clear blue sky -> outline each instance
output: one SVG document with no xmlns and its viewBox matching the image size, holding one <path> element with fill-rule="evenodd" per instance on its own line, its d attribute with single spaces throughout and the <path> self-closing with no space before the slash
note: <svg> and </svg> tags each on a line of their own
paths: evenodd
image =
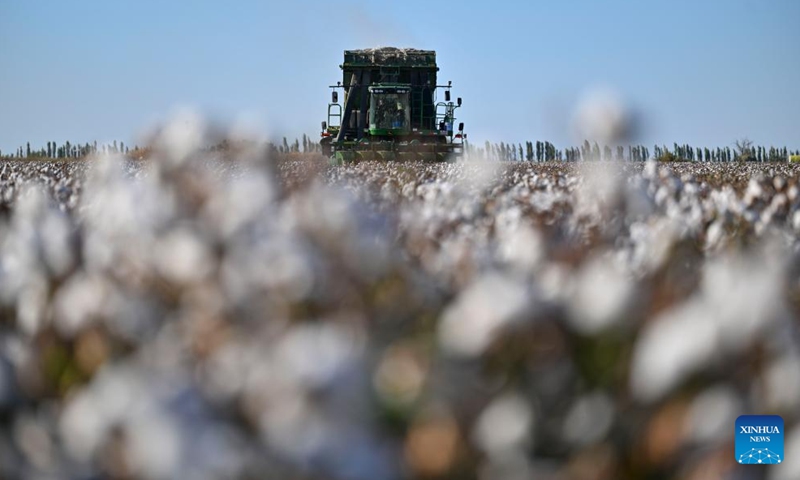
<svg viewBox="0 0 800 480">
<path fill-rule="evenodd" d="M 343 49 L 392 45 L 437 50 L 441 81 L 453 80 L 455 95 L 465 98 L 461 115 L 473 142 L 549 140 L 561 147 L 573 142 L 566 126 L 580 95 L 598 85 L 615 89 L 644 115 L 645 127 L 641 140 L 646 143 L 688 143 L 699 146 L 722 146 L 746 136 L 758 143 L 800 148 L 800 0 L 546 1 L 491 2 L 467 0 L 452 2 L 421 0 L 370 2 L 272 1 L 54 1 L 0 0 L 0 149 L 7 152 L 28 141 L 41 146 L 47 141 L 133 140 L 136 134 L 178 106 L 190 105 L 229 122 L 242 113 L 259 120 L 272 136 L 317 134 L 330 93 L 326 86 L 339 80 Z"/>
</svg>

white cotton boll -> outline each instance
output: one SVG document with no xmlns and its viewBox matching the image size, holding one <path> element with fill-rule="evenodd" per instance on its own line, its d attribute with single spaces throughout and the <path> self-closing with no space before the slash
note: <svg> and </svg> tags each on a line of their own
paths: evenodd
<svg viewBox="0 0 800 480">
<path fill-rule="evenodd" d="M 796 353 L 792 353 L 783 356 L 771 364 L 767 369 L 764 375 L 765 402 L 769 410 L 774 411 L 800 411 L 800 356 Z"/>
<path fill-rule="evenodd" d="M 90 320 L 103 314 L 103 306 L 107 296 L 106 283 L 100 278 L 81 273 L 71 276 L 58 291 L 54 300 L 56 325 L 60 332 L 71 337 L 87 324 Z"/>
<path fill-rule="evenodd" d="M 785 213 L 789 205 L 789 201 L 786 195 L 782 193 L 777 193 L 771 200 L 769 210 L 774 214 Z"/>
<path fill-rule="evenodd" d="M 787 192 L 787 196 L 790 201 L 794 202 L 800 195 L 800 188 L 798 188 L 797 184 L 793 184 L 788 190 Z"/>
<path fill-rule="evenodd" d="M 528 400 L 524 397 L 516 394 L 505 394 L 493 400 L 483 411 L 476 422 L 472 434 L 472 438 L 476 445 L 491 456 L 498 456 L 516 449 L 527 447 L 531 440 L 534 423 L 534 415 Z"/>
<path fill-rule="evenodd" d="M 535 279 L 539 288 L 542 298 L 550 302 L 560 302 L 569 297 L 574 290 L 574 285 L 575 279 L 566 268 L 556 263 L 545 263 L 541 270 L 537 275 Z"/>
<path fill-rule="evenodd" d="M 743 200 L 746 205 L 751 205 L 762 198 L 764 191 L 760 181 L 756 178 L 751 178 L 748 184 L 748 186 L 743 197 Z"/>
<path fill-rule="evenodd" d="M 525 224 L 520 224 L 513 227 L 508 227 L 500 233 L 498 253 L 500 258 L 511 266 L 524 272 L 529 272 L 536 268 L 544 255 L 544 242 L 537 230 Z"/>
<path fill-rule="evenodd" d="M 320 183 L 315 183 L 304 196 L 293 196 L 283 207 L 288 210 L 287 217 L 296 219 L 299 226 L 308 231 L 328 239 L 333 243 L 346 242 L 354 237 L 357 230 L 357 223 L 354 213 L 354 209 L 349 197 L 345 192 L 332 189 Z"/>
<path fill-rule="evenodd" d="M 704 305 L 695 299 L 662 313 L 646 326 L 636 342 L 633 354 L 631 378 L 631 387 L 635 396 L 642 401 L 653 401 L 660 398 L 698 368 L 712 359 L 718 346 L 718 329 L 714 322 L 709 320 L 710 313 Z"/>
<path fill-rule="evenodd" d="M 631 134 L 632 122 L 632 116 L 629 109 L 617 93 L 609 89 L 597 89 L 586 94 L 579 103 L 573 118 L 573 127 L 575 138 L 579 141 L 586 139 L 604 144 L 613 144 L 626 139 Z"/>
<path fill-rule="evenodd" d="M 333 325 L 321 324 L 319 325 L 306 325 L 294 327 L 285 335 L 276 348 L 276 357 L 282 366 L 301 383 L 313 388 L 326 386 L 332 382 L 349 367 L 353 366 L 355 361 L 362 352 L 362 344 L 353 331 L 349 332 Z"/>
<path fill-rule="evenodd" d="M 257 370 L 267 361 L 248 346 L 236 343 L 227 343 L 216 349 L 210 357 L 207 366 L 208 384 L 209 389 L 216 398 L 229 399 L 240 393 L 245 386 L 247 377 L 251 370 Z"/>
<path fill-rule="evenodd" d="M 657 206 L 664 208 L 668 203 L 671 198 L 671 194 L 668 188 L 662 185 L 658 189 L 654 197 L 654 201 Z"/>
<path fill-rule="evenodd" d="M 223 191 L 212 197 L 206 206 L 204 213 L 210 223 L 218 227 L 223 237 L 228 237 L 242 227 L 254 221 L 268 209 L 274 194 L 274 187 L 267 176 L 260 171 L 256 170 L 240 177 L 229 179 L 223 183 Z"/>
<path fill-rule="evenodd" d="M 648 159 L 645 163 L 642 173 L 642 177 L 649 180 L 655 180 L 658 175 L 658 163 L 652 159 Z"/>
<path fill-rule="evenodd" d="M 456 185 L 448 184 L 448 188 L 452 189 L 454 187 L 458 189 L 461 193 L 482 191 L 493 186 L 498 179 L 498 175 L 504 168 L 500 162 L 486 161 L 474 161 L 467 163 L 463 163 L 464 175 L 457 179 Z"/>
<path fill-rule="evenodd" d="M 89 391 L 83 391 L 71 398 L 60 418 L 60 433 L 67 451 L 74 459 L 82 463 L 88 462 L 102 441 L 108 426 L 106 418 L 99 414 L 100 406 Z"/>
<path fill-rule="evenodd" d="M 479 356 L 502 329 L 523 318 L 530 305 L 529 293 L 525 287 L 517 282 L 495 273 L 489 273 L 479 278 L 461 292 L 455 301 L 444 311 L 439 328 L 439 339 L 445 349 L 454 354 L 466 356 Z"/>
<path fill-rule="evenodd" d="M 44 325 L 48 298 L 48 289 L 44 279 L 40 274 L 29 278 L 17 297 L 17 322 L 21 330 L 26 334 L 32 336 L 36 334 Z"/>
<path fill-rule="evenodd" d="M 63 214 L 55 210 L 51 210 L 46 213 L 42 221 L 41 229 L 42 241 L 42 248 L 45 262 L 50 270 L 55 276 L 60 277 L 64 275 L 73 267 L 75 260 L 71 244 L 71 228 L 68 220 Z"/>
<path fill-rule="evenodd" d="M 130 366 L 105 366 L 95 376 L 87 387 L 79 392 L 69 400 L 60 419 L 59 431 L 67 450 L 74 459 L 82 463 L 89 462 L 105 444 L 112 427 L 122 426 L 132 443 L 132 449 L 127 452 L 133 455 L 131 459 L 139 464 L 134 466 L 147 478 L 159 479 L 171 477 L 167 472 L 177 461 L 177 447 L 176 433 L 166 417 L 162 417 L 163 410 L 158 401 L 159 385 L 152 372 L 144 372 Z M 153 464 L 145 467 L 140 463 L 152 455 Z M 154 447 L 160 451 L 154 454 Z"/>
<path fill-rule="evenodd" d="M 29 227 L 31 223 L 39 221 L 45 213 L 47 209 L 47 192 L 40 186 L 31 184 L 23 187 L 18 197 L 13 214 L 12 222 L 12 226 L 15 230 L 19 230 L 20 228 Z"/>
<path fill-rule="evenodd" d="M 631 225 L 629 229 L 631 239 L 634 243 L 633 259 L 633 265 L 637 268 L 652 272 L 660 268 L 669 257 L 670 251 L 679 237 L 678 229 L 673 220 L 664 219 L 658 221 L 647 223 L 638 222 Z"/>
<path fill-rule="evenodd" d="M 172 222 L 176 213 L 176 200 L 174 192 L 171 188 L 161 185 L 155 175 L 148 175 L 143 178 L 133 178 L 124 173 L 121 165 L 113 167 L 119 178 L 103 179 L 97 171 L 103 168 L 92 165 L 89 176 L 95 176 L 87 190 L 80 215 L 89 227 L 88 235 L 102 235 L 104 245 L 97 246 L 113 251 L 118 250 L 127 250 L 131 242 L 140 243 L 153 237 L 154 231 L 163 228 Z M 93 251 L 84 249 L 85 257 L 90 261 L 94 258 Z M 114 164 L 121 163 L 116 160 L 104 159 L 99 165 L 103 162 Z M 119 248 L 122 243 L 125 248 Z"/>
<path fill-rule="evenodd" d="M 307 297 L 313 290 L 315 278 L 312 249 L 303 238 L 296 238 L 293 234 L 283 237 L 277 236 L 251 247 L 248 243 L 233 243 L 223 262 L 222 271 L 226 286 L 236 298 L 247 289 L 257 287 L 268 290 L 272 294 L 279 295 L 289 301 L 297 301 Z"/>
<path fill-rule="evenodd" d="M 582 446 L 601 441 L 607 434 L 614 420 L 614 405 L 610 397 L 606 393 L 596 392 L 581 397 L 574 401 L 565 418 L 562 431 L 565 440 L 574 445 Z"/>
<path fill-rule="evenodd" d="M 132 382 L 130 372 L 124 369 L 104 368 L 96 375 L 89 388 L 80 392 L 69 401 L 61 418 L 60 432 L 67 449 L 74 458 L 82 462 L 88 461 L 102 444 L 108 431 L 113 425 L 122 420 L 126 412 L 130 412 L 137 399 L 138 389 Z"/>
<path fill-rule="evenodd" d="M 189 159 L 191 153 L 202 147 L 209 127 L 201 115 L 189 109 L 184 109 L 177 112 L 173 117 L 163 128 L 159 134 L 157 144 L 166 154 L 165 160 L 167 165 L 174 166 L 180 165 Z"/>
<path fill-rule="evenodd" d="M 619 321 L 623 320 L 626 312 L 633 300 L 635 289 L 629 274 L 624 271 L 610 257 L 597 257 L 591 260 L 578 271 L 573 298 L 568 305 L 569 315 L 572 326 L 581 333 L 594 334 L 610 327 Z"/>
<path fill-rule="evenodd" d="M 624 191 L 621 184 L 619 167 L 615 163 L 605 162 L 587 162 L 579 164 L 579 170 L 582 181 L 580 188 L 576 192 L 576 215 L 592 216 L 599 220 L 600 216 L 604 211 L 617 205 Z"/>
<path fill-rule="evenodd" d="M 725 347 L 736 349 L 741 347 L 753 339 L 754 335 L 763 334 L 768 326 L 786 312 L 783 297 L 784 286 L 782 262 L 765 255 L 749 256 L 733 255 L 707 263 L 704 270 L 701 287 L 704 300 L 712 317 L 720 324 L 721 339 Z"/>
<path fill-rule="evenodd" d="M 792 227 L 796 232 L 800 232 L 800 210 L 797 210 L 792 214 L 791 219 L 791 223 Z"/>
<path fill-rule="evenodd" d="M 711 224 L 707 229 L 705 247 L 708 250 L 714 250 L 721 246 L 725 237 L 724 221 L 718 219 Z"/>
<path fill-rule="evenodd" d="M 287 396 L 276 399 L 265 411 L 259 421 L 261 432 L 268 442 L 281 453 L 299 462 L 306 461 L 322 448 L 326 441 L 330 436 L 331 427 L 324 416 L 317 411 L 301 396 Z"/>
<path fill-rule="evenodd" d="M 50 471 L 54 468 L 55 452 L 54 445 L 49 433 L 41 421 L 39 421 L 34 417 L 26 415 L 19 415 L 13 425 L 13 435 L 15 444 L 19 447 L 31 464 L 41 471 Z"/>
<path fill-rule="evenodd" d="M 701 444 L 712 442 L 720 442 L 729 438 L 731 426 L 742 411 L 742 406 L 736 391 L 726 386 L 717 386 L 702 392 L 693 400 L 686 418 L 685 430 L 692 441 Z"/>
<path fill-rule="evenodd" d="M 85 195 L 89 196 L 101 192 L 106 188 L 112 187 L 126 180 L 125 164 L 125 160 L 124 156 L 112 154 L 105 155 L 99 154 L 91 157 L 91 164 L 87 171 Z"/>
<path fill-rule="evenodd" d="M 156 266 L 159 272 L 170 281 L 183 284 L 200 281 L 206 277 L 214 267 L 214 263 L 211 254 L 202 238 L 187 229 L 179 229 L 171 232 L 157 243 L 155 255 Z"/>
<path fill-rule="evenodd" d="M 176 427 L 168 417 L 150 413 L 126 422 L 126 437 L 129 442 L 129 460 L 131 461 L 133 470 L 141 474 L 143 478 L 154 480 L 169 479 L 174 478 L 178 467 L 181 453 L 181 444 Z"/>
</svg>

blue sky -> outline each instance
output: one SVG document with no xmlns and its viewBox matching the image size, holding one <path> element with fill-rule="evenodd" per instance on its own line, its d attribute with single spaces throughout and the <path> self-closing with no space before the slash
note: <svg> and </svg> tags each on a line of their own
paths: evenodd
<svg viewBox="0 0 800 480">
<path fill-rule="evenodd" d="M 800 146 L 800 0 L 613 1 L 578 0 L 499 2 L 472 1 L 442 2 L 423 0 L 358 2 L 286 1 L 48 1 L 0 0 L 0 149 L 8 153 L 24 142 L 134 140 L 136 135 L 180 106 L 192 106 L 225 122 L 248 117 L 272 136 L 317 135 L 330 93 L 326 87 L 341 78 L 342 50 L 387 45 L 437 50 L 441 81 L 453 80 L 455 95 L 465 98 L 461 116 L 473 142 L 549 140 L 561 147 L 574 143 L 568 125 L 580 97 L 598 86 L 615 90 L 643 116 L 643 143 L 688 143 L 698 146 L 723 146 L 745 136 L 760 144 Z"/>
</svg>

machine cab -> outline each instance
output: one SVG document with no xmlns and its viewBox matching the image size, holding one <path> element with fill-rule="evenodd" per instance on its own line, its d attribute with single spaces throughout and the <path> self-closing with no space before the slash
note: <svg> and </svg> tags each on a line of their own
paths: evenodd
<svg viewBox="0 0 800 480">
<path fill-rule="evenodd" d="M 369 115 L 369 134 L 374 135 L 402 135 L 410 132 L 411 117 L 410 106 L 410 85 L 376 85 L 369 87 L 370 100 Z"/>
</svg>

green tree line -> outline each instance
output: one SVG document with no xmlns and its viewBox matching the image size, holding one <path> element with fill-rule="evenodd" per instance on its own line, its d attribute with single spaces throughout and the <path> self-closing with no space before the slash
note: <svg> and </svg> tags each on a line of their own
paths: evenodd
<svg viewBox="0 0 800 480">
<path fill-rule="evenodd" d="M 638 162 L 653 159 L 659 161 L 720 162 L 746 161 L 759 162 L 787 161 L 790 156 L 800 156 L 800 150 L 791 151 L 786 147 L 780 147 L 755 145 L 746 139 L 736 141 L 732 146 L 710 148 L 674 143 L 671 148 L 666 145 L 655 145 L 651 148 L 644 145 L 610 146 L 584 141 L 582 145 L 560 149 L 548 141 L 528 141 L 524 143 L 486 142 L 480 147 L 465 141 L 465 150 L 471 157 L 497 161 L 537 162 L 618 161 Z M 0 158 L 60 159 L 82 158 L 93 153 L 106 153 L 129 154 L 131 149 L 122 142 L 115 141 L 100 145 L 96 142 L 80 144 L 67 141 L 60 144 L 53 141 L 37 148 L 32 148 L 29 142 L 12 153 L 0 152 Z M 268 151 L 280 153 L 321 153 L 320 144 L 304 133 L 301 139 L 290 141 L 284 136 L 280 142 L 267 142 Z M 216 150 L 227 148 L 227 142 L 209 148 Z"/>
<path fill-rule="evenodd" d="M 487 141 L 480 147 L 467 143 L 465 149 L 470 156 L 498 161 L 516 161 L 541 162 L 564 161 L 568 162 L 583 161 L 622 161 L 637 162 L 651 159 L 661 161 L 720 162 L 742 161 L 765 162 L 787 161 L 789 156 L 800 155 L 800 150 L 792 151 L 786 147 L 758 146 L 745 139 L 736 142 L 732 146 L 710 148 L 706 147 L 694 147 L 687 144 L 681 145 L 675 142 L 671 148 L 665 145 L 655 145 L 651 148 L 645 145 L 611 146 L 585 141 L 581 146 L 558 149 L 552 143 L 545 141 L 529 141 L 517 144 L 500 142 L 494 143 Z"/>
<path fill-rule="evenodd" d="M 11 159 L 15 158 L 20 159 L 24 158 L 33 159 L 74 159 L 81 158 L 94 153 L 119 153 L 126 154 L 130 153 L 130 148 L 122 142 L 117 142 L 116 140 L 111 143 L 98 145 L 98 142 L 80 144 L 67 141 L 60 144 L 54 141 L 48 141 L 46 145 L 32 148 L 30 142 L 26 142 L 25 146 L 18 147 L 13 153 L 8 153 L 0 150 L 0 158 L 7 159 Z"/>
</svg>

